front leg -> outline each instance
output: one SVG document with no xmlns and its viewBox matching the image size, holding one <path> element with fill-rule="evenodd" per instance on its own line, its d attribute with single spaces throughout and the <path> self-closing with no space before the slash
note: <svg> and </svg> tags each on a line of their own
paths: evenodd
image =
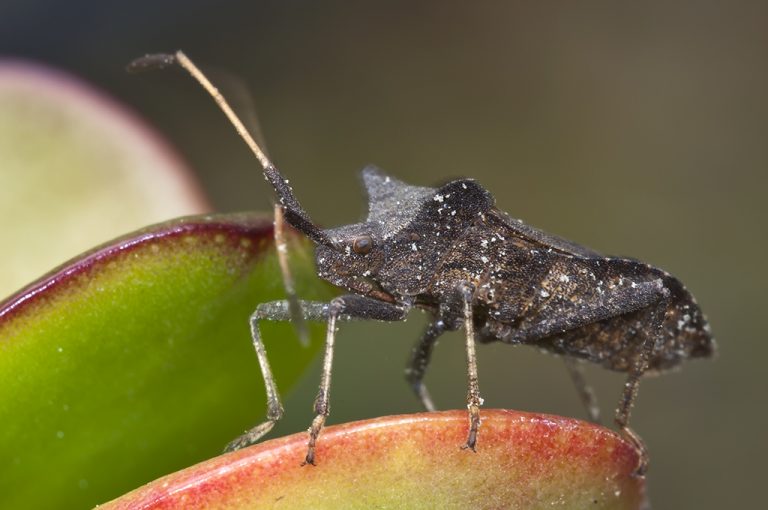
<svg viewBox="0 0 768 510">
<path fill-rule="evenodd" d="M 267 401 L 266 421 L 252 428 L 226 446 L 225 451 L 234 451 L 256 443 L 271 430 L 284 413 L 279 394 L 260 332 L 259 325 L 261 320 L 282 321 L 291 321 L 295 310 L 289 301 L 282 300 L 260 304 L 250 318 L 250 324 L 253 344 L 256 352 L 265 386 Z M 346 303 L 333 320 L 348 320 L 373 319 L 394 321 L 403 319 L 407 313 L 407 307 L 396 306 L 355 295 L 336 298 Z M 300 301 L 300 308 L 303 319 L 309 321 L 329 321 L 331 304 L 311 301 Z M 328 386 L 330 383 L 330 376 L 328 376 Z"/>
<path fill-rule="evenodd" d="M 329 399 L 333 356 L 336 332 L 336 319 L 345 316 L 349 318 L 388 321 L 399 321 L 404 320 L 410 307 L 403 305 L 394 305 L 358 295 L 350 294 L 332 300 L 328 308 L 328 322 L 325 351 L 320 386 L 314 405 L 316 415 L 310 427 L 307 453 L 303 464 L 315 464 L 316 442 L 330 412 Z"/>
<path fill-rule="evenodd" d="M 292 319 L 295 308 L 291 307 L 291 302 L 283 300 L 260 304 L 250 318 L 250 326 L 253 345 L 257 355 L 266 390 L 267 406 L 266 421 L 252 428 L 239 437 L 227 444 L 225 451 L 234 451 L 256 443 L 271 430 L 284 413 L 276 383 L 272 373 L 265 347 L 260 334 L 259 324 L 260 320 L 288 321 Z M 316 321 L 328 319 L 328 303 L 302 301 L 299 307 L 302 313 L 303 319 Z"/>
</svg>

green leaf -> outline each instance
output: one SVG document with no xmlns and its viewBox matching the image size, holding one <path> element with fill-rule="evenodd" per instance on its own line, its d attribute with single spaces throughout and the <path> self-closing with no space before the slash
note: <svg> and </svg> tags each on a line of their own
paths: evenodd
<svg viewBox="0 0 768 510">
<path fill-rule="evenodd" d="M 189 217 L 142 230 L 109 243 L 70 262 L 0 304 L 0 508 L 84 508 L 109 499 L 161 475 L 219 453 L 226 442 L 263 419 L 265 398 L 259 369 L 250 339 L 248 317 L 258 303 L 284 297 L 272 239 L 271 219 L 252 214 Z M 283 392 L 294 383 L 318 350 L 321 325 L 312 326 L 312 345 L 302 348 L 290 324 L 265 324 L 264 337 L 279 387 Z M 316 282 L 308 243 L 303 242 L 291 251 L 292 265 L 302 299 L 328 299 L 331 288 Z"/>
<path fill-rule="evenodd" d="M 328 427 L 318 439 L 317 466 L 301 465 L 308 437 L 303 433 L 277 439 L 207 461 L 153 482 L 99 508 L 103 510 L 158 509 L 166 510 L 217 509 L 239 510 L 270 508 L 299 509 L 367 509 L 371 508 L 446 509 L 610 509 L 638 510 L 644 502 L 645 480 L 632 475 L 639 461 L 637 451 L 616 433 L 596 425 L 562 417 L 501 410 L 483 410 L 477 453 L 459 448 L 467 438 L 467 411 L 454 411 L 387 417 Z"/>
</svg>

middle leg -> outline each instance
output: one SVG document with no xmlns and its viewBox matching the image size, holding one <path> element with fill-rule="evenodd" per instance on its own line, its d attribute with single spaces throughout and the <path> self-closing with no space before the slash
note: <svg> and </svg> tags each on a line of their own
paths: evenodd
<svg viewBox="0 0 768 510">
<path fill-rule="evenodd" d="M 444 323 L 443 327 L 453 330 L 463 326 L 465 331 L 465 345 L 467 361 L 467 372 L 468 390 L 467 394 L 468 424 L 467 442 L 461 448 L 475 451 L 480 420 L 480 407 L 482 403 L 479 390 L 475 335 L 474 312 L 473 308 L 475 287 L 471 282 L 465 282 L 457 285 L 452 291 L 445 296 L 446 300 L 440 306 L 440 321 Z"/>
<path fill-rule="evenodd" d="M 423 382 L 426 370 L 431 359 L 432 352 L 438 338 L 446 329 L 445 323 L 441 320 L 437 319 L 430 324 L 425 332 L 413 348 L 411 358 L 406 369 L 406 379 L 426 410 L 431 412 L 436 410 L 435 406 L 427 389 Z"/>
<path fill-rule="evenodd" d="M 475 338 L 475 332 L 473 306 L 474 287 L 470 284 L 463 284 L 458 289 L 463 302 L 463 320 L 465 329 L 468 384 L 467 404 L 469 425 L 467 443 L 461 448 L 476 451 L 476 444 L 478 431 L 480 423 L 480 408 L 482 401 L 479 390 Z"/>
</svg>

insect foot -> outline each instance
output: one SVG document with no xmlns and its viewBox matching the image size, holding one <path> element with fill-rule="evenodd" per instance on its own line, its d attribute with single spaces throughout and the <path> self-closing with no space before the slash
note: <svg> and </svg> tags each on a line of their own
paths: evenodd
<svg viewBox="0 0 768 510">
<path fill-rule="evenodd" d="M 470 450 L 476 452 L 477 437 L 480 423 L 480 419 L 479 404 L 474 403 L 467 405 L 468 411 L 468 415 L 469 429 L 467 441 L 461 448 Z"/>
<path fill-rule="evenodd" d="M 620 432 L 623 438 L 629 442 L 635 449 L 637 451 L 639 460 L 638 465 L 635 469 L 633 476 L 638 477 L 643 477 L 647 471 L 649 463 L 649 457 L 645 444 L 639 436 L 630 428 L 625 426 L 620 428 Z"/>
<path fill-rule="evenodd" d="M 707 321 L 695 299 L 677 278 L 662 270 L 636 260 L 603 256 L 588 248 L 532 227 L 496 208 L 492 195 L 472 179 L 458 179 L 436 188 L 409 185 L 368 166 L 361 174 L 368 197 L 368 213 L 364 221 L 322 230 L 303 209 L 286 179 L 253 139 L 219 92 L 181 51 L 173 55 L 151 55 L 136 61 L 133 70 L 179 64 L 207 90 L 254 153 L 277 197 L 284 221 L 313 241 L 318 276 L 348 293 L 328 304 L 298 300 L 290 291 L 288 300 L 259 304 L 251 322 L 251 334 L 267 392 L 267 421 L 231 444 L 236 448 L 259 439 L 282 417 L 282 407 L 258 328 L 259 320 L 297 320 L 326 321 L 328 325 L 323 371 L 304 463 L 313 464 L 316 459 L 316 444 L 330 409 L 329 399 L 332 359 L 337 321 L 356 320 L 402 321 L 414 307 L 430 315 L 430 326 L 414 348 L 406 372 L 409 383 L 427 410 L 435 408 L 423 381 L 436 340 L 445 331 L 465 330 L 468 384 L 467 403 L 469 425 L 465 449 L 476 449 L 480 424 L 480 399 L 475 343 L 499 342 L 514 345 L 530 345 L 566 358 L 569 370 L 591 419 L 600 420 L 596 402 L 575 362 L 590 362 L 628 375 L 614 419 L 622 435 L 635 446 L 642 459 L 636 473 L 641 476 L 648 466 L 648 454 L 638 435 L 629 427 L 631 410 L 642 376 L 675 368 L 688 360 L 712 357 L 716 348 Z"/>
<path fill-rule="evenodd" d="M 333 355 L 336 332 L 336 322 L 345 307 L 345 301 L 341 298 L 336 298 L 330 304 L 328 311 L 326 345 L 320 387 L 314 404 L 314 408 L 316 415 L 309 429 L 309 437 L 306 456 L 302 465 L 310 464 L 315 466 L 315 452 L 317 439 L 325 423 L 326 419 L 330 412 L 330 406 L 329 402 Z"/>
</svg>

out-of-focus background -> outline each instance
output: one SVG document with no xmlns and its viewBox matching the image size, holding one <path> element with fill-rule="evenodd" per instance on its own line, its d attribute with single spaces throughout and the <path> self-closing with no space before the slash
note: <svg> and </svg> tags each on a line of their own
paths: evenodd
<svg viewBox="0 0 768 510">
<path fill-rule="evenodd" d="M 768 5 L 763 2 L 531 2 L 525 3 L 248 1 L 128 2 L 5 0 L 0 4 L 0 56 L 33 59 L 78 75 L 132 108 L 164 134 L 193 168 L 217 211 L 271 209 L 271 195 L 252 156 L 199 88 L 179 71 L 128 76 L 124 64 L 141 54 L 182 48 L 221 81 L 242 111 L 248 111 L 242 90 L 249 90 L 271 155 L 292 183 L 305 208 L 318 223 L 332 226 L 356 221 L 366 210 L 357 170 L 373 162 L 405 181 L 426 186 L 458 176 L 473 176 L 495 194 L 499 207 L 528 222 L 606 253 L 633 256 L 668 270 L 685 282 L 708 315 L 721 350 L 716 361 L 689 363 L 679 372 L 643 382 L 632 423 L 646 441 L 653 457 L 648 482 L 654 508 L 752 508 L 760 505 L 768 446 L 765 401 L 768 344 L 762 321 L 765 312 L 766 186 L 768 182 Z M 420 409 L 402 378 L 406 355 L 426 322 L 415 313 L 406 324 L 355 324 L 342 327 L 335 363 L 331 423 Z M 480 383 L 486 406 L 585 416 L 560 360 L 528 349 L 484 345 L 479 352 Z M 440 408 L 463 408 L 466 390 L 462 337 L 450 334 L 438 345 L 427 381 Z M 287 415 L 275 433 L 301 431 L 310 423 L 320 361 L 286 401 Z M 596 385 L 605 416 L 611 416 L 624 378 L 590 367 L 588 377 Z"/>
</svg>

